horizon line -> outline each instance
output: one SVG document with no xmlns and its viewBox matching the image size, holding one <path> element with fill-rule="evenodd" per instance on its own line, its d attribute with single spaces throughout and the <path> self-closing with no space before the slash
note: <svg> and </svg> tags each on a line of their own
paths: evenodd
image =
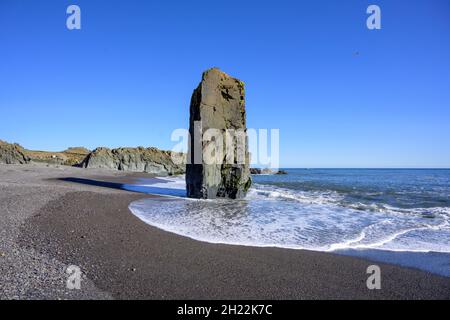
<svg viewBox="0 0 450 320">
<path fill-rule="evenodd" d="M 319 169 L 353 169 L 378 170 L 376 169 L 385 170 L 438 170 L 450 170 L 450 167 L 283 167 L 281 166 L 277 169 L 287 169 L 285 170 L 294 169 L 312 170 Z M 255 167 L 258 168 L 265 168 L 263 167 Z"/>
</svg>

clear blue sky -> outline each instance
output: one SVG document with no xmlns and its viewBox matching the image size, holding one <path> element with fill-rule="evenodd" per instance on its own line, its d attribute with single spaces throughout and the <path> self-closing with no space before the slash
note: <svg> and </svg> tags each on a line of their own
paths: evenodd
<svg viewBox="0 0 450 320">
<path fill-rule="evenodd" d="M 428 0 L 262 1 L 229 0 L 225 1 L 108 1 L 76 0 L 32 1 L 0 0 L 0 139 L 19 143 L 30 149 L 61 150 L 71 146 L 154 146 L 171 149 L 175 143 L 170 141 L 171 130 L 187 127 L 190 96 L 205 69 L 215 66 L 246 82 L 248 126 L 254 128 L 280 128 L 281 167 L 450 167 L 450 0 Z M 366 8 L 371 4 L 380 5 L 382 12 L 382 30 L 372 32 L 366 28 Z M 82 30 L 69 31 L 66 27 L 66 9 L 72 3 L 81 7 Z"/>
</svg>

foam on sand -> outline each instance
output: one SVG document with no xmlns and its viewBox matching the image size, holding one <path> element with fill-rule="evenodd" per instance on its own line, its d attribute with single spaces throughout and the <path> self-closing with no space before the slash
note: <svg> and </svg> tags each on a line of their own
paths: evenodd
<svg viewBox="0 0 450 320">
<path fill-rule="evenodd" d="M 129 208 L 138 217 L 146 223 L 164 230 L 205 242 L 238 245 L 312 250 L 363 257 L 372 260 L 417 268 L 445 276 L 450 277 L 450 207 L 412 208 L 400 208 L 381 202 L 367 202 L 355 201 L 336 191 L 327 189 L 310 191 L 289 189 L 272 185 L 254 184 L 244 201 L 186 199 L 184 177 L 171 177 L 159 178 L 157 183 L 141 186 L 130 186 L 138 191 L 170 196 L 166 197 L 140 200 L 130 204 Z"/>
<path fill-rule="evenodd" d="M 437 252 L 450 253 L 450 208 L 445 207 L 404 209 L 384 206 L 368 206 L 358 205 L 358 209 L 343 204 L 339 195 L 333 192 L 311 192 L 288 190 L 271 186 L 255 185 L 245 200 L 238 201 L 222 200 L 195 200 L 191 199 L 165 200 L 143 199 L 130 204 L 130 210 L 143 221 L 159 228 L 198 240 L 214 243 L 277 247 L 323 251 L 332 251 L 346 249 L 375 249 L 393 251 L 426 252 Z M 175 190 L 182 195 L 184 191 L 184 177 L 162 178 L 162 182 L 150 186 L 164 190 Z"/>
</svg>

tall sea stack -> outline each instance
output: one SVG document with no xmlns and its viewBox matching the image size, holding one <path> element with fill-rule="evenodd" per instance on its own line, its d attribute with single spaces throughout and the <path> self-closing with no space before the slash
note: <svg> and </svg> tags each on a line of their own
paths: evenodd
<svg viewBox="0 0 450 320">
<path fill-rule="evenodd" d="M 203 73 L 202 80 L 193 93 L 190 106 L 190 123 L 189 127 L 190 137 L 188 156 L 188 162 L 186 166 L 186 176 L 187 196 L 193 198 L 201 198 L 205 199 L 224 198 L 238 199 L 244 197 L 251 184 L 248 148 L 246 133 L 245 91 L 243 82 L 228 75 L 217 68 L 212 68 Z M 212 157 L 216 161 L 211 161 Z"/>
</svg>

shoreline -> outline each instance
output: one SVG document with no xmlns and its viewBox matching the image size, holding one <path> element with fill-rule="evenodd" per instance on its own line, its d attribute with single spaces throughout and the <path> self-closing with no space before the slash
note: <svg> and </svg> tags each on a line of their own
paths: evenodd
<svg viewBox="0 0 450 320">
<path fill-rule="evenodd" d="M 264 244 L 228 242 L 217 240 L 204 239 L 179 232 L 171 230 L 165 226 L 151 223 L 139 214 L 133 212 L 129 205 L 129 209 L 133 215 L 139 218 L 144 223 L 150 226 L 169 233 L 191 239 L 192 240 L 215 245 L 223 245 L 238 246 L 254 248 L 267 248 L 293 250 L 306 251 L 331 254 L 352 257 L 357 257 L 375 262 L 386 263 L 402 267 L 410 268 L 450 278 L 450 268 L 444 269 L 441 265 L 448 264 L 450 257 L 450 252 L 420 251 L 392 250 L 373 248 L 369 247 L 365 248 L 345 248 L 326 250 L 321 250 L 305 248 L 293 246 L 286 246 L 275 244 Z M 169 197 L 171 201 L 182 200 L 177 197 L 170 196 L 162 197 L 158 196 L 154 199 Z M 435 261 L 426 260 L 422 262 L 426 255 L 434 255 Z"/>
<path fill-rule="evenodd" d="M 18 167 L 0 166 L 0 188 L 7 190 L 14 205 L 32 211 L 21 221 L 16 240 L 19 251 L 31 251 L 43 254 L 59 265 L 78 264 L 86 277 L 82 282 L 82 290 L 76 293 L 82 298 L 91 299 L 115 298 L 120 299 L 450 299 L 450 279 L 422 271 L 383 263 L 376 263 L 382 269 L 382 290 L 368 290 L 366 286 L 366 268 L 372 264 L 371 260 L 330 253 L 302 250 L 267 247 L 253 247 L 206 243 L 168 232 L 146 224 L 128 210 L 128 206 L 132 201 L 155 196 L 59 180 L 65 177 L 78 177 L 113 181 L 118 178 L 123 184 L 136 176 L 122 173 L 71 168 Z M 44 296 L 51 299 L 57 298 L 49 285 L 41 289 L 48 292 L 42 295 L 18 296 L 22 298 L 34 298 Z M 25 195 L 32 191 L 45 196 L 41 206 L 35 206 L 35 201 Z M 20 291 L 11 284 L 4 282 L 1 291 L 9 292 Z M 9 169 L 15 175 L 12 182 L 5 174 Z M 23 196 L 14 196 L 19 188 L 24 189 Z M 45 276 L 45 272 L 38 268 L 38 277 Z M 61 279 L 67 276 L 59 266 Z M 6 295 L 1 292 L 3 298 L 14 298 L 12 294 Z M 58 281 L 55 286 L 64 287 L 64 282 Z M 54 194 L 48 195 L 49 189 L 56 190 Z M 0 268 L 4 260 L 0 258 Z M 31 273 L 30 282 L 34 281 Z"/>
</svg>

